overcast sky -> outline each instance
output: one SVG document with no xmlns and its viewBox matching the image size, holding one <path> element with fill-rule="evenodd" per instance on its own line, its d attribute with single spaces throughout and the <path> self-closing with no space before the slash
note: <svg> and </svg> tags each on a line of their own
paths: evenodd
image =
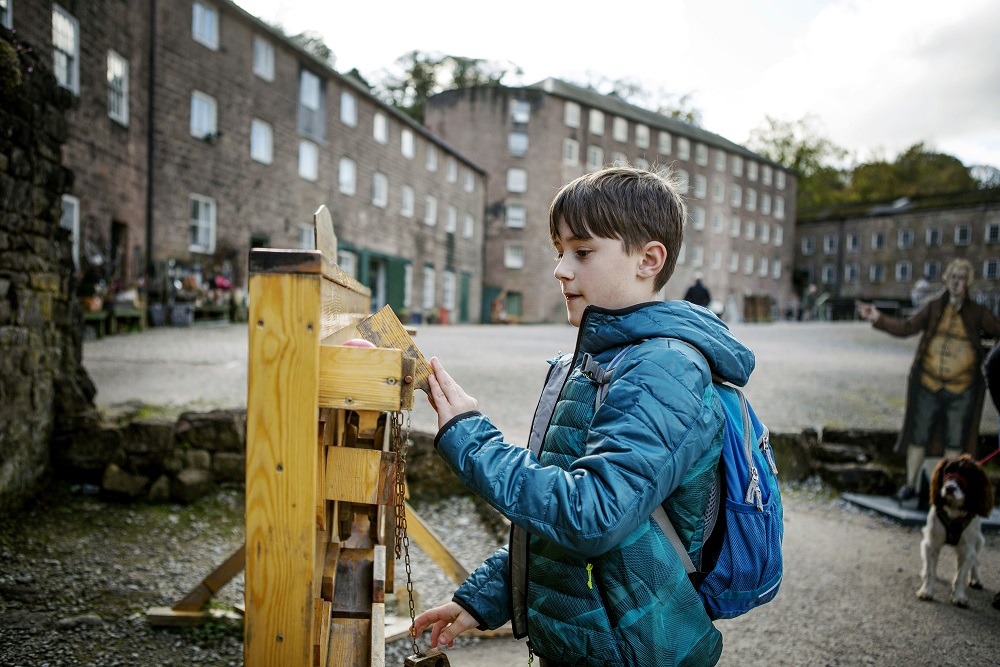
<svg viewBox="0 0 1000 667">
<path fill-rule="evenodd" d="M 236 0 L 248 12 L 282 26 L 289 35 L 308 30 L 318 32 L 336 55 L 338 72 L 356 68 L 369 79 L 409 51 L 416 50 L 510 62 L 524 70 L 523 79 L 506 82 L 527 85 L 551 76 L 577 82 L 587 82 L 590 71 L 610 79 L 629 78 L 640 81 L 648 90 L 692 95 L 693 106 L 702 112 L 702 127 L 742 144 L 767 115 L 793 121 L 812 113 L 819 132 L 863 160 L 878 155 L 890 158 L 919 140 L 968 164 L 1000 165 L 1000 0 L 642 0 L 638 2 L 515 0 L 487 3 L 452 0 L 359 2 L 317 2 L 313 0 Z M 609 6 L 620 11 L 609 17 Z"/>
</svg>

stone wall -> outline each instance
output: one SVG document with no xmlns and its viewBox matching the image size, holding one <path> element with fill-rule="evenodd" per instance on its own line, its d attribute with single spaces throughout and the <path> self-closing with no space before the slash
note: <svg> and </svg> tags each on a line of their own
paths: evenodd
<svg viewBox="0 0 1000 667">
<path fill-rule="evenodd" d="M 0 379 L 0 514 L 17 507 L 39 487 L 49 469 L 50 443 L 97 422 L 98 416 L 92 402 L 95 390 L 81 363 L 82 346 L 80 313 L 74 291 L 71 235 L 60 226 L 62 196 L 72 182 L 72 174 L 61 165 L 61 147 L 68 136 L 64 113 L 74 104 L 74 97 L 59 87 L 47 68 L 41 67 L 29 47 L 17 41 L 12 33 L 0 27 Z"/>
</svg>

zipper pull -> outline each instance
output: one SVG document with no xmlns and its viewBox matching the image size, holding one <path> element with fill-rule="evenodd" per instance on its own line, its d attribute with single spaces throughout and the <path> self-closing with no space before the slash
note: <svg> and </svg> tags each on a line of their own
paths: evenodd
<svg viewBox="0 0 1000 667">
<path fill-rule="evenodd" d="M 587 583 L 588 589 L 593 589 L 593 575 L 592 577 L 593 563 L 588 562 L 586 566 L 587 573 L 588 577 L 588 581 Z"/>
</svg>

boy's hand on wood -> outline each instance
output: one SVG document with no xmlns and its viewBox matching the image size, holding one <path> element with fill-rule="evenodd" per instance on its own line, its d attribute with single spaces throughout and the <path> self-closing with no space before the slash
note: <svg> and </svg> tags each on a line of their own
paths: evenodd
<svg viewBox="0 0 1000 667">
<path fill-rule="evenodd" d="M 444 369 L 437 357 L 432 357 L 430 362 L 433 373 L 428 377 L 430 389 L 428 400 L 438 415 L 438 425 L 439 429 L 452 418 L 460 414 L 478 409 L 478 401 L 465 392 Z"/>
<path fill-rule="evenodd" d="M 430 647 L 435 648 L 439 645 L 453 647 L 455 639 L 463 632 L 472 628 L 477 627 L 478 623 L 468 612 L 455 602 L 449 602 L 444 605 L 431 609 L 417 616 L 411 629 L 411 636 L 416 638 L 429 626 L 433 625 L 430 641 Z"/>
</svg>

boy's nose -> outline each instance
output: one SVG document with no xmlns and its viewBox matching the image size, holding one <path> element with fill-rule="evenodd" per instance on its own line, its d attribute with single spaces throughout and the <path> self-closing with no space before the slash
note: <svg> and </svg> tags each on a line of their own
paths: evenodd
<svg viewBox="0 0 1000 667">
<path fill-rule="evenodd" d="M 569 271 L 564 267 L 565 261 L 560 260 L 557 264 L 554 270 L 554 277 L 560 281 L 567 280 L 571 277 Z"/>
</svg>

